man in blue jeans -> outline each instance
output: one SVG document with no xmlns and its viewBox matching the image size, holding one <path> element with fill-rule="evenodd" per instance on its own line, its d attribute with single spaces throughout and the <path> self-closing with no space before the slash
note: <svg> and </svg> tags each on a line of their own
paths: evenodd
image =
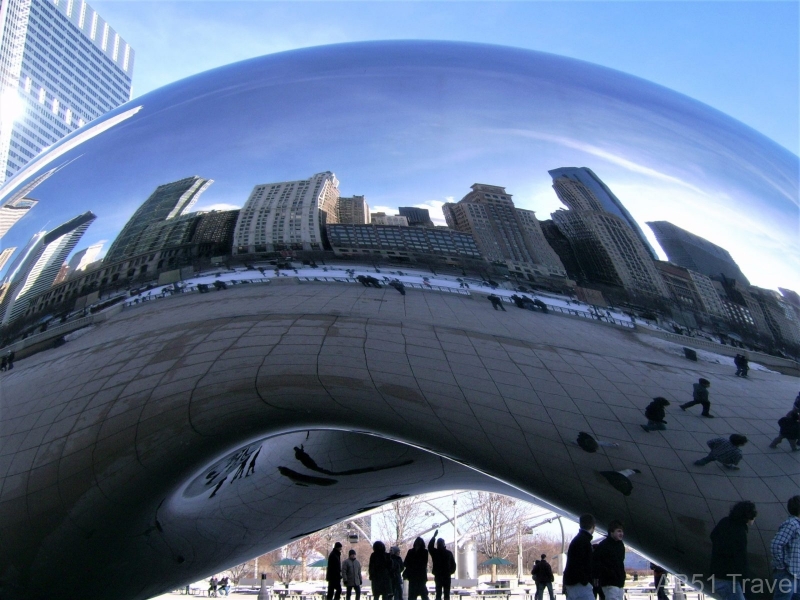
<svg viewBox="0 0 800 600">
<path fill-rule="evenodd" d="M 800 600 L 800 496 L 794 496 L 787 502 L 787 508 L 790 516 L 780 527 L 772 541 L 771 546 L 773 575 L 775 582 L 773 600 Z"/>
</svg>

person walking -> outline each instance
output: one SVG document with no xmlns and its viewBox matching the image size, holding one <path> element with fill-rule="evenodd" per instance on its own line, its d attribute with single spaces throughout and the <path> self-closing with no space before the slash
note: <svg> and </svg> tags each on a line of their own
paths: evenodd
<svg viewBox="0 0 800 600">
<path fill-rule="evenodd" d="M 734 359 L 734 363 L 736 367 L 736 371 L 735 374 L 737 377 L 741 377 L 743 372 L 743 365 L 742 363 L 743 355 L 737 353 Z"/>
<path fill-rule="evenodd" d="M 452 574 L 456 572 L 456 563 L 453 555 L 451 551 L 447 550 L 445 542 L 441 537 L 437 541 L 438 529 L 437 529 L 428 544 L 428 551 L 432 561 L 432 571 L 434 576 L 436 595 L 436 600 L 442 600 L 442 596 L 446 600 L 450 600 L 451 578 Z"/>
<path fill-rule="evenodd" d="M 390 574 L 391 570 L 391 560 L 382 541 L 377 541 L 373 543 L 373 551 L 370 557 L 368 568 L 368 572 L 371 583 L 372 593 L 374 600 L 391 600 L 392 596 L 392 586 Z"/>
<path fill-rule="evenodd" d="M 601 589 L 605 600 L 624 600 L 624 585 L 626 577 L 625 566 L 625 547 L 622 541 L 624 534 L 624 528 L 621 521 L 613 520 L 608 527 L 608 535 L 595 547 L 592 559 L 594 578 Z"/>
<path fill-rule="evenodd" d="M 695 465 L 702 466 L 714 461 L 718 461 L 728 469 L 739 470 L 738 464 L 742 457 L 742 452 L 740 448 L 746 444 L 748 440 L 746 436 L 739 434 L 731 434 L 728 439 L 722 438 L 715 438 L 708 441 L 707 444 L 710 449 L 709 454 L 705 457 L 694 462 Z"/>
<path fill-rule="evenodd" d="M 400 548 L 397 546 L 391 546 L 389 553 L 392 563 L 392 567 L 390 573 L 393 595 L 395 600 L 402 600 L 403 594 L 403 575 L 404 566 L 403 561 L 400 555 Z"/>
<path fill-rule="evenodd" d="M 550 600 L 555 600 L 553 585 L 554 578 L 552 568 L 546 559 L 546 554 L 542 554 L 539 560 L 535 561 L 531 574 L 533 576 L 536 587 L 535 600 L 543 600 L 544 589 L 548 590 Z"/>
<path fill-rule="evenodd" d="M 710 572 L 712 576 L 711 593 L 722 600 L 745 600 L 742 581 L 748 575 L 747 552 L 747 539 L 748 529 L 753 523 L 757 515 L 757 511 L 754 503 L 749 501 L 740 501 L 731 508 L 728 516 L 721 519 L 710 534 L 712 544 Z"/>
<path fill-rule="evenodd" d="M 654 563 L 650 563 L 650 567 L 653 571 L 654 581 L 654 585 L 657 595 L 657 600 L 668 600 L 668 596 L 666 592 L 667 578 L 667 573 L 664 568 Z"/>
<path fill-rule="evenodd" d="M 346 600 L 350 600 L 351 596 L 351 592 L 355 589 L 355 600 L 360 600 L 361 588 L 362 583 L 361 566 L 360 562 L 356 559 L 356 551 L 352 548 L 348 553 L 348 558 L 342 563 L 342 576 L 343 582 L 346 588 Z"/>
<path fill-rule="evenodd" d="M 13 369 L 13 365 L 15 358 L 15 353 L 13 350 L 8 354 L 7 359 L 7 370 L 9 370 Z"/>
<path fill-rule="evenodd" d="M 772 541 L 771 546 L 773 577 L 775 581 L 773 600 L 798 600 L 800 596 L 800 495 L 791 497 L 786 505 L 790 517 L 782 523 Z"/>
<path fill-rule="evenodd" d="M 327 561 L 326 580 L 328 582 L 326 600 L 340 600 L 342 589 L 341 585 L 342 575 L 341 553 L 342 543 L 336 542 L 328 557 Z"/>
<path fill-rule="evenodd" d="M 506 311 L 500 298 L 500 297 L 494 294 L 490 294 L 487 298 L 491 303 L 494 309 L 499 310 Z"/>
<path fill-rule="evenodd" d="M 404 560 L 404 576 L 408 581 L 408 600 L 414 600 L 418 597 L 424 600 L 428 600 L 427 579 L 427 569 L 429 554 L 422 537 L 417 537 L 414 542 L 413 547 L 408 551 Z"/>
<path fill-rule="evenodd" d="M 666 429 L 665 412 L 665 407 L 670 405 L 669 401 L 662 397 L 655 397 L 651 403 L 646 408 L 644 413 L 649 422 L 645 425 L 641 427 L 647 432 Z"/>
<path fill-rule="evenodd" d="M 583 514 L 579 520 L 580 530 L 570 543 L 567 554 L 567 560 L 563 575 L 563 583 L 567 600 L 594 600 L 592 585 L 593 565 L 592 566 L 593 552 L 591 541 L 595 527 L 595 518 L 590 514 Z"/>
<path fill-rule="evenodd" d="M 684 404 L 680 405 L 680 409 L 685 410 L 700 403 L 703 406 L 701 416 L 709 418 L 714 418 L 710 413 L 709 388 L 711 382 L 704 378 L 700 378 L 698 383 L 693 384 L 693 400 Z"/>
<path fill-rule="evenodd" d="M 797 443 L 800 436 L 800 412 L 796 410 L 792 410 L 785 416 L 778 420 L 779 430 L 779 435 L 771 443 L 769 447 L 774 449 L 781 443 L 783 439 L 787 439 L 791 449 L 794 452 L 799 450 Z"/>
</svg>

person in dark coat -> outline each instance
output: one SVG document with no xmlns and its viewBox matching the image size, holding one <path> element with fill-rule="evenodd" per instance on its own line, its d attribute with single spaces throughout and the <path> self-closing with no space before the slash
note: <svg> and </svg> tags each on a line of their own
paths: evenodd
<svg viewBox="0 0 800 600">
<path fill-rule="evenodd" d="M 546 554 L 542 554 L 539 560 L 535 561 L 533 568 L 531 573 L 534 579 L 536 586 L 535 600 L 543 600 L 544 589 L 548 590 L 550 600 L 555 600 L 553 585 L 554 578 L 552 568 L 546 559 Z"/>
<path fill-rule="evenodd" d="M 711 383 L 706 379 L 700 377 L 698 383 L 693 384 L 693 400 L 679 406 L 684 411 L 688 408 L 700 404 L 703 406 L 701 416 L 709 418 L 714 418 L 710 413 L 709 388 Z"/>
<path fill-rule="evenodd" d="M 657 594 L 657 600 L 668 600 L 668 596 L 666 592 L 667 574 L 666 570 L 662 567 L 654 563 L 650 563 L 650 567 L 653 571 L 654 580 L 654 584 Z"/>
<path fill-rule="evenodd" d="M 344 561 L 342 568 L 342 576 L 344 584 L 346 587 L 346 600 L 350 600 L 352 590 L 355 589 L 355 600 L 360 600 L 361 588 L 362 583 L 361 566 L 360 562 L 356 559 L 356 551 L 351 549 L 348 554 L 348 559 Z"/>
<path fill-rule="evenodd" d="M 754 503 L 749 501 L 742 501 L 735 504 L 731 509 L 728 516 L 721 519 L 710 534 L 712 545 L 711 556 L 710 573 L 713 577 L 710 592 L 722 600 L 745 600 L 742 584 L 742 579 L 748 577 L 747 546 L 747 539 L 748 529 L 753 523 L 757 515 L 757 511 Z"/>
<path fill-rule="evenodd" d="M 389 285 L 393 287 L 402 295 L 406 295 L 404 284 L 400 281 L 396 279 L 389 283 Z"/>
<path fill-rule="evenodd" d="M 383 542 L 377 541 L 373 543 L 373 552 L 370 557 L 368 568 L 369 578 L 371 582 L 372 592 L 374 600 L 381 598 L 384 600 L 391 600 L 392 596 L 391 570 L 392 562 Z"/>
<path fill-rule="evenodd" d="M 451 551 L 447 550 L 445 542 L 442 538 L 436 539 L 438 532 L 437 528 L 428 545 L 428 551 L 433 563 L 432 570 L 435 582 L 436 600 L 442 600 L 443 594 L 445 600 L 450 600 L 451 577 L 456 569 L 456 563 L 453 555 Z"/>
<path fill-rule="evenodd" d="M 342 589 L 341 584 L 342 576 L 341 553 L 342 543 L 336 542 L 327 559 L 326 581 L 328 582 L 326 600 L 340 600 Z"/>
<path fill-rule="evenodd" d="M 404 568 L 403 560 L 400 555 L 400 548 L 397 546 L 392 546 L 389 552 L 390 558 L 392 562 L 392 566 L 390 574 L 393 594 L 395 600 L 402 600 L 403 594 L 403 578 L 402 576 Z"/>
<path fill-rule="evenodd" d="M 567 554 L 567 560 L 563 575 L 563 583 L 567 600 L 594 600 L 592 585 L 593 568 L 592 561 L 593 549 L 591 543 L 592 536 L 595 528 L 595 518 L 589 514 L 583 514 L 579 520 L 580 530 L 570 543 Z"/>
<path fill-rule="evenodd" d="M 405 569 L 404 576 L 409 582 L 408 589 L 408 600 L 415 600 L 418 596 L 424 600 L 428 600 L 428 593 L 426 584 L 427 580 L 427 569 L 429 554 L 422 537 L 417 537 L 412 547 L 407 553 L 404 562 Z"/>
<path fill-rule="evenodd" d="M 502 300 L 498 296 L 494 294 L 490 294 L 487 298 L 491 303 L 495 310 L 501 310 L 505 311 L 506 310 L 503 305 Z"/>
<path fill-rule="evenodd" d="M 13 369 L 13 365 L 15 358 L 15 353 L 16 352 L 12 351 L 8 354 L 7 361 L 7 369 L 9 370 Z"/>
<path fill-rule="evenodd" d="M 737 354 L 734 358 L 734 363 L 736 367 L 736 371 L 735 375 L 740 378 L 744 372 L 742 359 L 744 358 L 742 354 Z"/>
<path fill-rule="evenodd" d="M 623 524 L 617 520 L 613 520 L 608 527 L 608 535 L 595 547 L 592 559 L 594 578 L 601 589 L 606 600 L 624 600 L 624 585 L 626 577 L 624 561 L 625 561 L 625 547 L 622 541 L 624 530 Z"/>
<path fill-rule="evenodd" d="M 779 435 L 771 443 L 769 447 L 774 449 L 781 443 L 783 439 L 787 439 L 793 452 L 800 450 L 797 445 L 798 439 L 800 436 L 800 412 L 793 410 L 790 413 L 778 420 L 779 430 Z"/>
<path fill-rule="evenodd" d="M 656 397 L 646 408 L 644 413 L 649 422 L 641 427 L 647 432 L 666 429 L 665 412 L 665 407 L 670 405 L 669 401 L 662 397 Z"/>
</svg>

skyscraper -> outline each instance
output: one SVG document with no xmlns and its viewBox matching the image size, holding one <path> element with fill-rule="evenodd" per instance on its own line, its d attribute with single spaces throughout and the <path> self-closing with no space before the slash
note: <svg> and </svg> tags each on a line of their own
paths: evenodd
<svg viewBox="0 0 800 600">
<path fill-rule="evenodd" d="M 324 250 L 323 236 L 325 225 L 338 222 L 339 182 L 332 172 L 315 173 L 310 179 L 257 185 L 242 208 L 235 228 L 233 250 L 234 254 L 264 253 L 279 250 Z"/>
<path fill-rule="evenodd" d="M 511 272 L 519 275 L 564 276 L 566 272 L 559 258 L 546 242 L 538 221 L 531 211 L 522 211 L 515 208 L 512 197 L 503 187 L 483 184 L 472 184 L 470 193 L 457 203 L 445 203 L 443 210 L 448 226 L 458 231 L 471 234 L 482 254 L 487 260 L 506 264 Z"/>
<path fill-rule="evenodd" d="M 0 238 L 2 238 L 20 219 L 26 215 L 28 211 L 36 205 L 39 201 L 29 198 L 14 199 L 0 207 Z"/>
<path fill-rule="evenodd" d="M 749 282 L 727 250 L 701 237 L 691 233 L 667 221 L 647 222 L 659 244 L 667 255 L 670 262 L 705 275 L 718 278 L 722 275 L 729 279 L 733 279 L 748 287 Z"/>
<path fill-rule="evenodd" d="M 159 186 L 143 204 L 134 213 L 112 244 L 104 260 L 107 264 L 125 259 L 150 250 L 147 234 L 149 226 L 186 215 L 202 194 L 213 182 L 214 180 L 194 176 Z M 154 228 L 150 228 L 151 234 Z"/>
<path fill-rule="evenodd" d="M 565 167 L 548 171 L 553 180 L 553 186 L 560 200 L 571 209 L 585 209 L 600 210 L 618 217 L 631 228 L 653 260 L 658 260 L 657 254 L 647 240 L 642 230 L 621 202 L 602 180 L 590 169 L 584 167 Z"/>
<path fill-rule="evenodd" d="M 413 207 L 398 207 L 398 214 L 407 218 L 409 226 L 413 226 L 434 227 L 434 224 L 431 219 L 428 209 Z"/>
<path fill-rule="evenodd" d="M 88 265 L 96 261 L 98 256 L 101 251 L 104 243 L 100 242 L 74 253 L 68 264 L 68 276 L 71 276 L 77 272 L 85 270 Z"/>
<path fill-rule="evenodd" d="M 0 305 L 0 315 L 2 324 L 6 324 L 23 315 L 28 309 L 28 300 L 48 289 L 54 282 L 66 258 L 73 249 L 91 223 L 97 218 L 92 212 L 86 212 L 57 227 L 49 232 L 36 233 L 10 268 L 4 282 L 4 292 Z"/>
<path fill-rule="evenodd" d="M 369 207 L 363 195 L 359 196 L 345 197 L 340 197 L 338 201 L 338 223 L 347 224 L 366 224 L 370 222 L 370 218 Z"/>
<path fill-rule="evenodd" d="M 132 48 L 83 0 L 1 0 L 0 5 L 0 143 L 0 185 L 39 152 L 71 132 L 130 99 L 134 56 Z"/>
<path fill-rule="evenodd" d="M 16 249 L 16 247 L 11 247 L 3 249 L 0 253 L 0 272 L 4 268 Z"/>
</svg>

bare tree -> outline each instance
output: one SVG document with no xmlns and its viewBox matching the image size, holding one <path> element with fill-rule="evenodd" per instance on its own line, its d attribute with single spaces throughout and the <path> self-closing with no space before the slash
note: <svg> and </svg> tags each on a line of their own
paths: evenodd
<svg viewBox="0 0 800 600">
<path fill-rule="evenodd" d="M 318 554 L 325 556 L 326 551 L 325 546 L 327 542 L 323 529 L 289 544 L 289 555 L 302 562 L 300 579 L 304 581 L 309 581 L 307 567 L 311 558 Z"/>
<path fill-rule="evenodd" d="M 520 502 L 510 497 L 498 494 L 482 492 L 468 494 L 467 504 L 473 509 L 468 518 L 469 525 L 474 534 L 478 552 L 484 555 L 489 559 L 496 558 L 506 559 L 511 553 L 516 551 L 518 529 L 525 514 L 525 510 Z M 497 565 L 492 565 L 491 571 L 492 577 L 492 582 L 496 581 L 497 571 Z"/>
<path fill-rule="evenodd" d="M 380 534 L 387 546 L 401 546 L 405 540 L 417 531 L 426 518 L 420 502 L 415 498 L 402 498 L 387 506 L 382 515 L 382 519 L 378 528 Z"/>
<path fill-rule="evenodd" d="M 233 582 L 234 585 L 238 585 L 239 582 L 245 572 L 251 570 L 252 568 L 249 561 L 229 568 L 226 572 Z"/>
</svg>

